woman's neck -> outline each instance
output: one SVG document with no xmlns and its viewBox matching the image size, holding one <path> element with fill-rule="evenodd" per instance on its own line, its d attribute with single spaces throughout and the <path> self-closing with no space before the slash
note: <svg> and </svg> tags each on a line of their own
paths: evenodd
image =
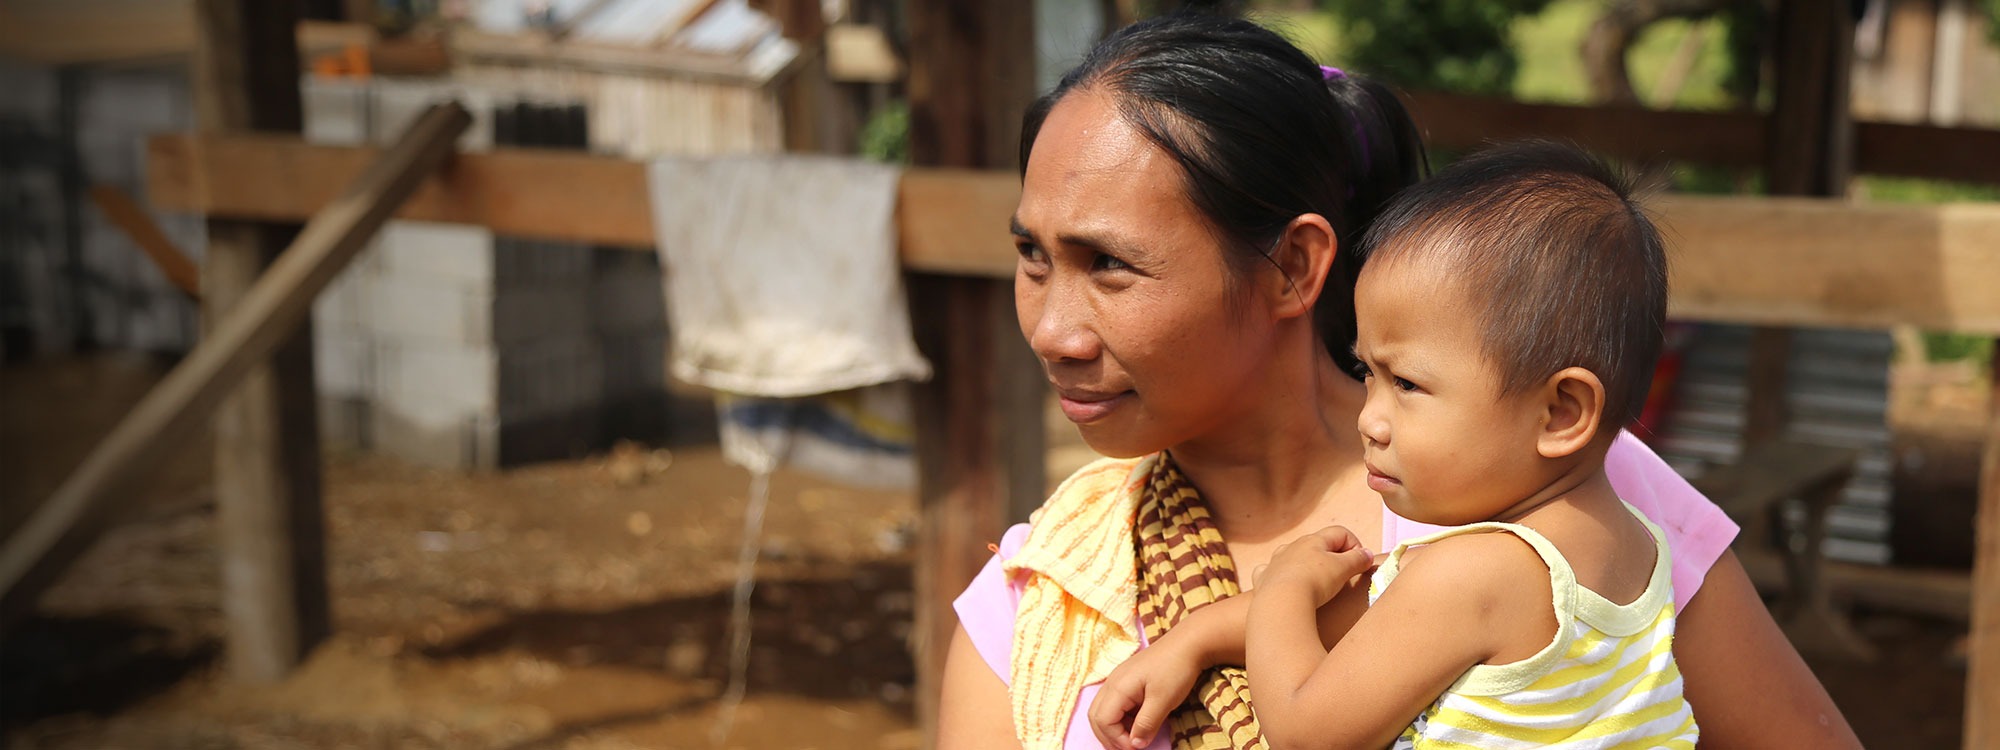
<svg viewBox="0 0 2000 750">
<path fill-rule="evenodd" d="M 1337 480 L 1354 472 L 1360 464 L 1361 446 L 1354 427 L 1365 394 L 1360 384 L 1341 372 L 1315 338 L 1305 340 L 1311 351 L 1291 351 L 1272 358 L 1274 362 L 1299 362 L 1297 366 L 1271 367 L 1256 392 L 1244 394 L 1247 408 L 1208 433 L 1170 449 L 1177 466 L 1200 491 L 1213 519 L 1232 541 L 1251 542 L 1292 528 L 1321 505 Z"/>
</svg>

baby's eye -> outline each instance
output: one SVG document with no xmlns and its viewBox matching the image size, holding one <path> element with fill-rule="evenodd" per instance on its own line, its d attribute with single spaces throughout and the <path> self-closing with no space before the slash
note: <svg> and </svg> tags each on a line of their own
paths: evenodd
<svg viewBox="0 0 2000 750">
<path fill-rule="evenodd" d="M 1358 361 L 1351 365 L 1350 370 L 1351 375 L 1357 379 L 1364 381 L 1371 377 L 1370 368 L 1364 363 Z"/>
<path fill-rule="evenodd" d="M 1106 254 L 1098 253 L 1093 260 L 1093 270 L 1120 270 L 1130 268 L 1129 264 L 1116 257 Z"/>
<path fill-rule="evenodd" d="M 1414 391 L 1418 389 L 1417 385 L 1410 381 L 1400 377 L 1394 378 L 1394 384 L 1397 389 L 1404 391 Z"/>
</svg>

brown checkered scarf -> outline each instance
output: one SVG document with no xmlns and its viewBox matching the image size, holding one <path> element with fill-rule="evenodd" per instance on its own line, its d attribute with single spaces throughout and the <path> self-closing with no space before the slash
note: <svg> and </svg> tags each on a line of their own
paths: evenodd
<svg viewBox="0 0 2000 750">
<path fill-rule="evenodd" d="M 1146 492 L 1140 501 L 1135 526 L 1135 544 L 1139 569 L 1138 613 L 1148 641 L 1157 641 L 1191 611 L 1240 592 L 1236 571 L 1231 557 L 1198 492 L 1166 454 L 1157 461 Z M 1258 722 L 1251 711 L 1250 694 L 1244 669 L 1234 666 L 1209 668 L 1198 680 L 1188 699 L 1171 714 L 1168 724 L 1175 750 L 1260 750 L 1265 747 Z"/>
</svg>

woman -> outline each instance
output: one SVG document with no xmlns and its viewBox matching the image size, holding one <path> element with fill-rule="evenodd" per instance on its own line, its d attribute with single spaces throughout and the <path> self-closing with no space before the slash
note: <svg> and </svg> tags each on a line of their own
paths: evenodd
<svg viewBox="0 0 2000 750">
<path fill-rule="evenodd" d="M 1352 372 L 1352 286 L 1358 264 L 1347 254 L 1388 195 L 1420 176 L 1423 155 L 1408 117 L 1384 88 L 1318 66 L 1283 39 L 1246 21 L 1174 16 L 1134 25 L 1107 39 L 1028 113 L 1023 134 L 1023 195 L 1012 227 L 1021 255 L 1015 284 L 1019 322 L 1071 419 L 1094 450 L 1120 459 L 1096 463 L 1071 477 L 1028 526 L 1011 529 L 997 557 L 957 602 L 961 623 L 948 655 L 939 719 L 941 748 L 1096 747 L 1083 717 L 1098 680 L 1175 627 L 1189 610 L 1238 593 L 1278 545 L 1330 524 L 1345 525 L 1376 550 L 1424 531 L 1391 515 L 1366 485 L 1355 424 L 1364 393 Z M 1670 533 L 1681 622 L 1675 651 L 1706 746 L 1858 746 L 1850 728 L 1772 621 L 1727 545 L 1737 529 L 1635 439 L 1623 435 L 1606 464 L 1616 490 Z M 1239 669 L 1209 670 L 1152 746 L 1252 747 L 1261 745 Z"/>
</svg>

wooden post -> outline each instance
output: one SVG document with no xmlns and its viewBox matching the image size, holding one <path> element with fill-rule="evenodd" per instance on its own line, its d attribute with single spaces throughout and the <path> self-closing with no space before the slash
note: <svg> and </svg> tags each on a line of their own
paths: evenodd
<svg viewBox="0 0 2000 750">
<path fill-rule="evenodd" d="M 228 667 L 233 678 L 254 683 L 281 680 L 329 630 L 311 325 L 309 321 L 277 348 L 267 364 L 256 367 L 217 412 L 215 481 L 222 574 L 222 603 L 228 630 Z M 297 2 L 254 0 L 200 0 L 196 3 L 197 37 L 192 78 L 199 128 L 208 132 L 265 131 L 300 133 L 302 120 L 295 28 L 299 19 Z M 298 232 L 298 226 L 210 219 L 204 268 L 202 309 L 208 333 L 237 304 L 267 266 Z"/>
<path fill-rule="evenodd" d="M 361 173 L 350 186 L 315 214 L 288 251 L 240 297 L 238 308 L 217 322 L 198 346 L 133 408 L 25 524 L 0 546 L 0 626 L 9 623 L 29 611 L 41 592 L 93 541 L 112 502 L 130 498 L 172 449 L 185 442 L 249 374 L 261 365 L 308 316 L 313 301 L 395 211 L 442 162 L 472 119 L 462 107 L 447 104 L 424 114 L 398 144 Z"/>
<path fill-rule="evenodd" d="M 987 546 L 1043 499 L 1045 450 L 1040 403 L 1042 374 L 1020 335 L 1012 310 L 1011 281 L 914 274 L 909 278 L 918 342 L 936 370 L 919 399 L 920 500 L 923 526 L 917 565 L 916 651 L 918 714 L 927 739 L 934 739 L 938 694 L 946 647 L 958 623 L 950 604 L 990 556 Z M 1033 97 L 1034 64 L 1031 3 L 967 3 L 950 0 L 918 0 L 908 5 L 912 161 L 915 165 L 1015 169 L 1020 119 Z M 964 232 L 1005 244 L 1004 226 L 963 226 Z"/>
<path fill-rule="evenodd" d="M 1776 17 L 1774 108 L 1765 121 L 1765 171 L 1771 195 L 1844 196 L 1853 171 L 1853 123 L 1849 107 L 1849 84 L 1854 24 L 1844 4 L 1811 0 L 1781 0 Z M 1790 330 L 1761 326 L 1753 331 L 1744 435 L 1745 446 L 1779 437 L 1787 420 L 1784 398 L 1790 342 Z"/>
<path fill-rule="evenodd" d="M 2000 340 L 1996 340 L 1990 377 L 1990 401 L 1976 515 L 1971 627 L 1968 642 L 1969 661 L 1967 678 L 1963 746 L 1969 750 L 2000 746 Z"/>
</svg>

